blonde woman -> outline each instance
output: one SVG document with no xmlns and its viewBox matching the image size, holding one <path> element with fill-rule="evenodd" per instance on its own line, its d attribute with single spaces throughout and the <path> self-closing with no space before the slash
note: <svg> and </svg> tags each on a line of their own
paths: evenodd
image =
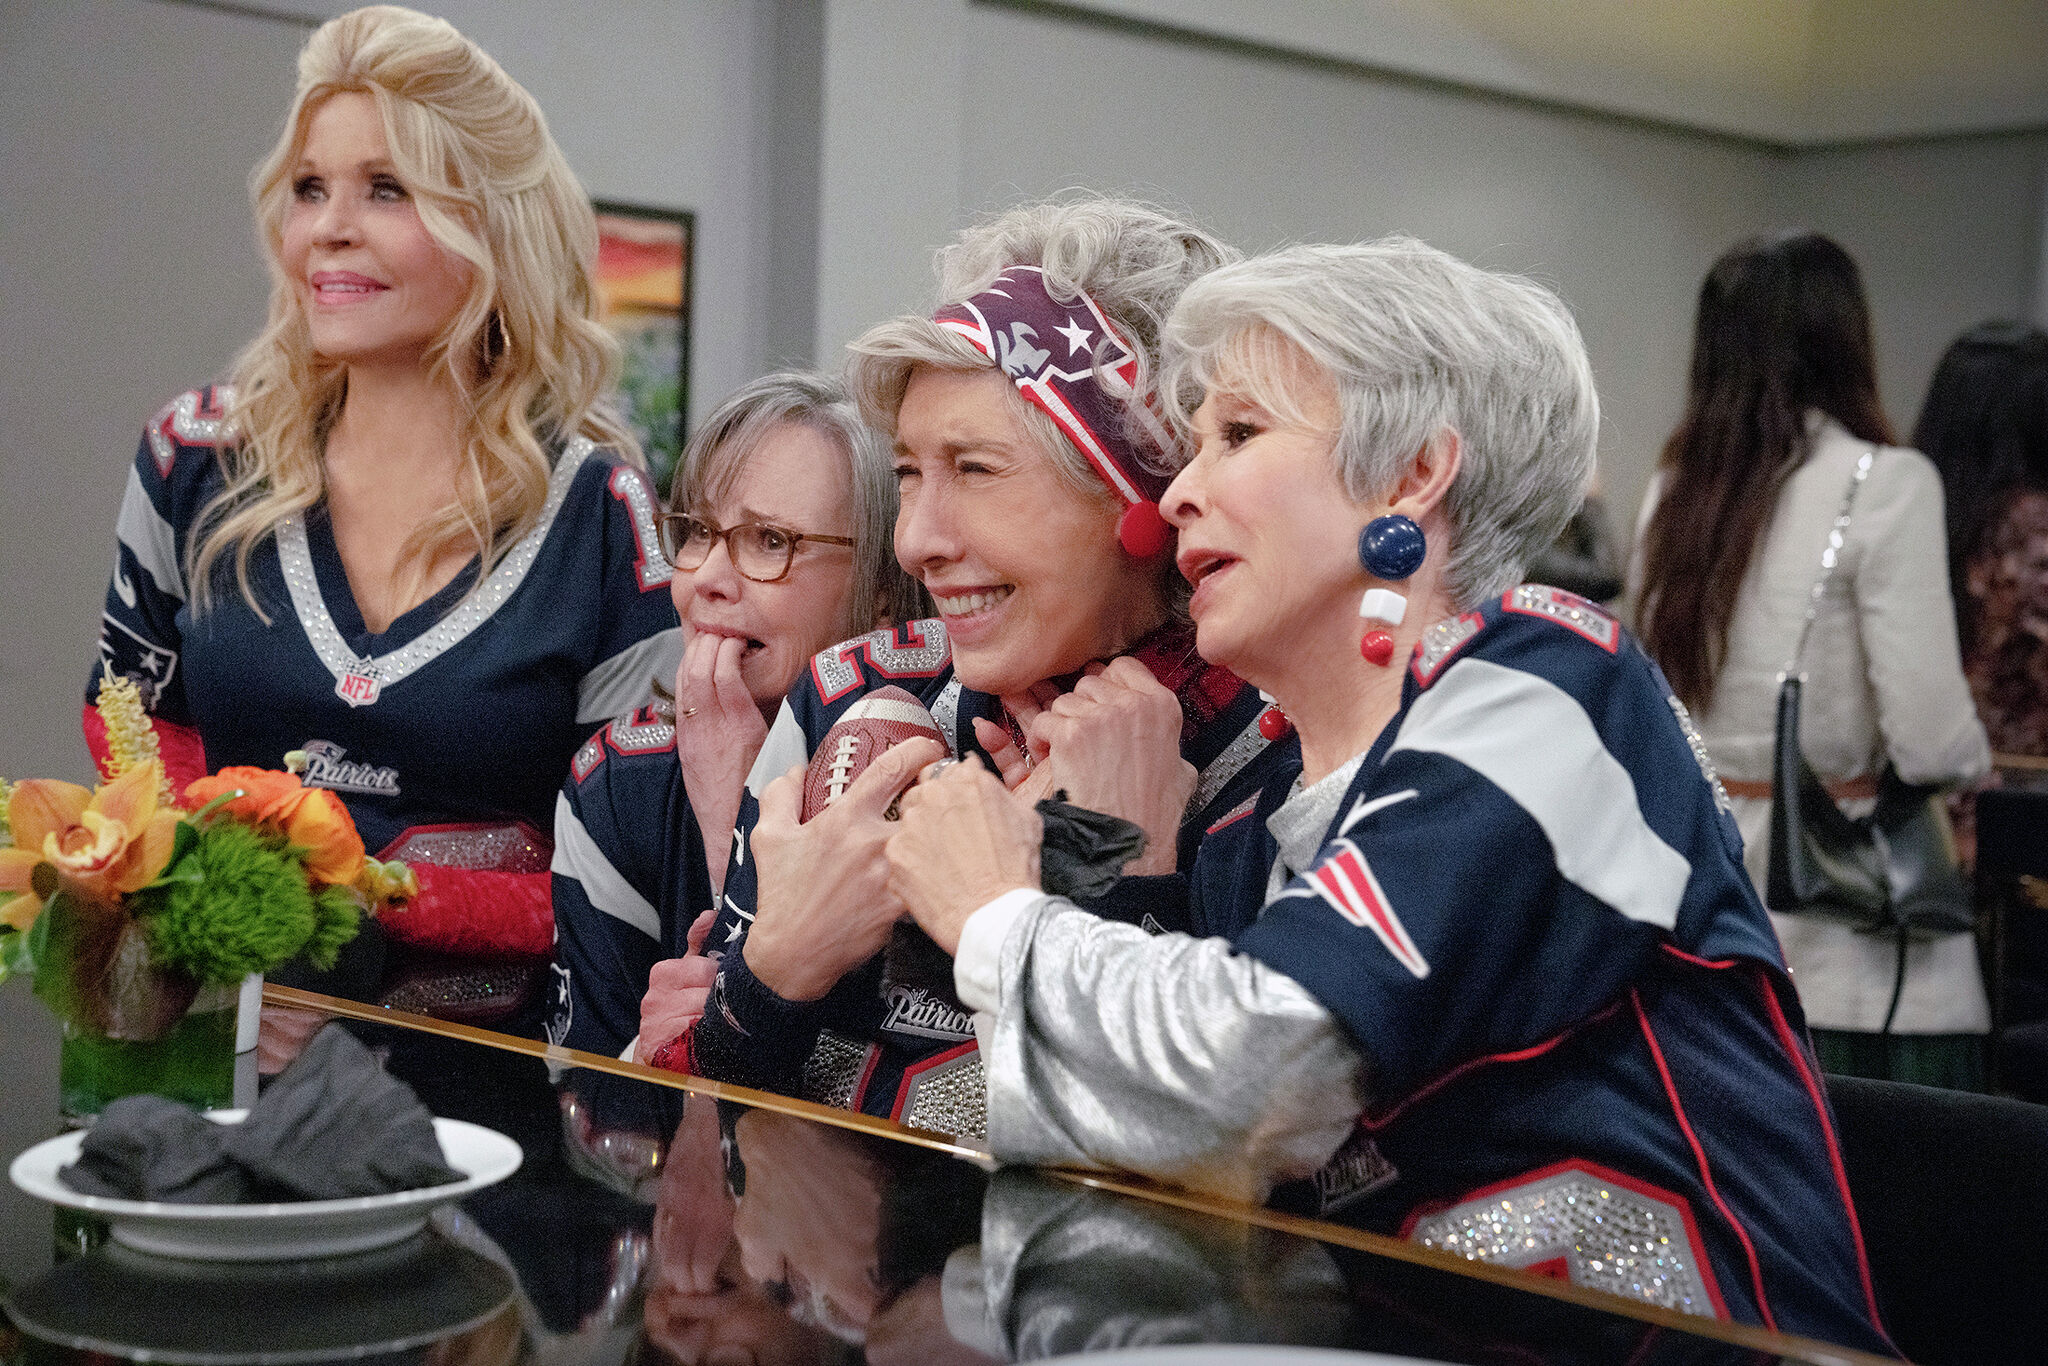
<svg viewBox="0 0 2048 1366">
<path fill-rule="evenodd" d="M 676 671 L 681 640 L 636 441 L 600 404 L 617 371 L 617 350 L 596 320 L 594 214 L 531 97 L 445 21 L 379 5 L 325 23 L 301 52 L 297 92 L 280 143 L 251 176 L 251 196 L 273 279 L 268 325 L 234 363 L 232 380 L 178 396 L 148 424 L 127 485 L 91 700 L 102 666 L 136 678 L 182 775 L 306 754 L 305 780 L 341 794 L 370 848 L 489 873 L 428 879 L 427 894 L 389 926 L 395 937 L 454 951 L 545 954 L 551 938 L 545 831 L 572 754 L 595 727 Z"/>
</svg>

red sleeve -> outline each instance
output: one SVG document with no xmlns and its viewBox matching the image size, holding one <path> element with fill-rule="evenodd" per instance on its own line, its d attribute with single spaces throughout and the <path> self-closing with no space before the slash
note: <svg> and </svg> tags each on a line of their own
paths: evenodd
<svg viewBox="0 0 2048 1366">
<path fill-rule="evenodd" d="M 554 944 L 550 873 L 521 873 L 463 869 L 424 863 L 411 864 L 420 884 L 420 894 L 405 904 L 380 913 L 378 923 L 394 939 L 419 947 L 460 954 L 549 954 Z"/>
</svg>

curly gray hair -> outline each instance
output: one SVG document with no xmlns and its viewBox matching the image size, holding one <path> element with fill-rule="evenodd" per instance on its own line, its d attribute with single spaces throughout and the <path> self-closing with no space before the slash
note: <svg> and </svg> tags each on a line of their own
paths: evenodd
<svg viewBox="0 0 2048 1366">
<path fill-rule="evenodd" d="M 1039 265 L 1055 298 L 1087 291 L 1138 353 L 1140 372 L 1135 391 L 1145 394 L 1158 371 L 1159 339 L 1167 315 L 1190 282 L 1241 255 L 1212 236 L 1158 208 L 1134 201 L 1070 194 L 1011 209 L 970 226 L 935 256 L 939 306 L 962 302 L 987 288 L 1003 270 L 1016 265 Z M 848 383 L 867 423 L 890 435 L 912 372 L 920 367 L 959 372 L 993 368 L 995 363 L 963 338 L 934 324 L 926 315 L 905 314 L 876 325 L 849 345 Z M 1049 417 L 1026 404 L 1023 417 L 1044 452 L 1079 492 L 1111 496 L 1087 459 L 1064 438 Z"/>
</svg>

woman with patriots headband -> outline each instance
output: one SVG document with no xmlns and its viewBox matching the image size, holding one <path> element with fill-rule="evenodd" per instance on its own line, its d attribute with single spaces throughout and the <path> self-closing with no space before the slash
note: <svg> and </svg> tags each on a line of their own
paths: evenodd
<svg viewBox="0 0 2048 1366">
<path fill-rule="evenodd" d="M 1651 661 L 1609 615 L 1570 594 L 1516 580 L 1574 511 L 1591 475 L 1599 412 L 1585 348 L 1562 301 L 1533 282 L 1479 270 L 1407 238 L 1354 247 L 1300 247 L 1219 270 L 1187 290 L 1167 326 L 1169 392 L 1189 419 L 1197 450 L 1163 495 L 1203 655 L 1269 692 L 1299 731 L 1301 767 L 1204 842 L 1192 879 L 1194 934 L 1144 935 L 1039 892 L 1038 818 L 977 763 L 953 765 L 904 794 L 889 882 L 936 943 L 956 952 L 955 983 L 986 1051 L 988 1144 L 1002 1159 L 1128 1168 L 1242 1199 L 1269 1199 L 1454 1252 L 1700 1313 L 1888 1352 L 1801 1011 L 1700 742 Z M 1121 762 L 1137 764 L 1140 741 L 1097 735 Z"/>
<path fill-rule="evenodd" d="M 1026 801 L 1062 790 L 1071 803 L 1124 818 L 1145 831 L 1148 846 L 1097 910 L 1135 923 L 1180 924 L 1194 850 L 1216 819 L 1250 796 L 1292 751 L 1260 734 L 1258 695 L 1196 655 L 1156 498 L 1165 488 L 1170 440 L 1150 401 L 1161 323 L 1182 290 L 1234 254 L 1199 230 L 1142 204 L 1086 198 L 1021 207 L 969 229 L 939 256 L 939 308 L 883 323 L 855 342 L 850 382 L 868 421 L 893 439 L 901 500 L 894 539 L 898 561 L 932 593 L 940 614 L 823 651 L 789 698 L 757 762 L 710 944 L 723 952 L 711 998 L 655 991 L 643 1003 L 641 1053 L 671 1067 L 801 1094 L 962 1134 L 979 1132 L 980 1067 L 969 1020 L 952 993 L 949 964 L 903 918 L 903 905 L 884 887 L 885 808 L 918 770 L 947 752 L 981 754 L 1010 776 Z M 810 759 L 840 717 L 883 685 L 907 690 L 929 711 L 944 742 L 910 741 L 881 756 L 832 806 L 800 825 L 798 783 L 767 781 Z M 1139 765 L 1095 762 L 1111 749 L 1088 738 L 1096 730 L 1132 730 L 1153 740 Z M 681 954 L 687 915 L 664 908 L 661 927 L 671 954 Z M 575 1030 L 568 1042 L 615 1050 L 620 1042 Z M 571 1001 L 597 993 L 571 976 Z"/>
</svg>

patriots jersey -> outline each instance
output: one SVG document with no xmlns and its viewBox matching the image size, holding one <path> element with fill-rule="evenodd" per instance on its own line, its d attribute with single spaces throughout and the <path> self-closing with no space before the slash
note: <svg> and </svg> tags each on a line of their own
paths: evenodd
<svg viewBox="0 0 2048 1366">
<path fill-rule="evenodd" d="M 647 694 L 650 681 L 674 674 L 682 637 L 654 527 L 655 493 L 644 475 L 576 437 L 556 454 L 540 519 L 471 593 L 476 564 L 379 634 L 365 628 L 323 504 L 287 519 L 250 554 L 249 580 L 268 622 L 243 600 L 228 556 L 217 562 L 210 610 L 195 614 L 185 572 L 198 518 L 224 486 L 226 391 L 208 385 L 175 398 L 148 424 L 130 473 L 117 524 L 118 552 L 87 701 L 96 697 L 101 664 L 136 679 L 150 713 L 198 731 L 211 769 L 233 764 L 277 768 L 293 749 L 309 756 L 304 782 L 339 794 L 373 852 L 413 826 L 518 819 L 545 830 L 571 756 L 596 726 Z"/>
<path fill-rule="evenodd" d="M 668 728 L 649 712 L 617 721 L 579 754 L 558 807 L 556 870 L 557 958 L 563 976 L 553 1037 L 569 1046 L 615 1055 L 636 1035 L 639 1004 L 655 961 L 685 954 L 688 927 L 713 898 Z M 696 1055 L 706 1074 L 958 1134 L 979 1135 L 985 1103 L 971 1016 L 954 995 L 950 961 L 916 930 L 904 926 L 887 954 L 847 977 L 817 1005 L 780 1014 L 770 1025 L 750 1019 L 745 1048 Z M 826 733 L 859 698 L 885 684 L 909 691 L 930 710 L 953 754 L 986 753 L 975 740 L 974 719 L 1008 722 L 999 698 L 967 689 L 954 677 L 943 623 L 924 619 L 848 641 L 818 654 L 783 706 L 748 779 L 753 788 L 808 760 Z M 1163 632 L 1133 652 L 1184 704 L 1182 754 L 1201 774 L 1179 836 L 1178 866 L 1189 870 L 1209 824 L 1269 785 L 1277 768 L 1297 762 L 1294 742 L 1269 743 L 1256 728 L 1263 706 L 1255 690 L 1194 656 L 1190 631 Z M 1125 878 L 1089 910 L 1156 929 L 1186 929 L 1191 892 L 1185 874 Z M 752 792 L 743 796 L 729 869 L 707 951 L 730 956 L 743 943 L 758 887 L 746 839 L 759 814 Z M 720 982 L 744 968 L 728 956 Z"/>
<path fill-rule="evenodd" d="M 1695 1313 L 1750 1322 L 1878 1352 L 1893 1351 L 1883 1334 L 1821 1078 L 1773 932 L 1742 865 L 1740 839 L 1696 733 L 1653 662 L 1607 613 L 1558 589 L 1526 585 L 1426 632 L 1405 677 L 1402 707 L 1363 760 L 1312 863 L 1234 937 L 1235 947 L 1302 984 L 1337 1018 L 1365 1058 L 1369 1103 L 1352 1141 L 1300 1199 L 1318 1211 L 1462 1255 L 1551 1274 Z M 1215 878 L 1258 905 L 1249 837 Z"/>
</svg>

